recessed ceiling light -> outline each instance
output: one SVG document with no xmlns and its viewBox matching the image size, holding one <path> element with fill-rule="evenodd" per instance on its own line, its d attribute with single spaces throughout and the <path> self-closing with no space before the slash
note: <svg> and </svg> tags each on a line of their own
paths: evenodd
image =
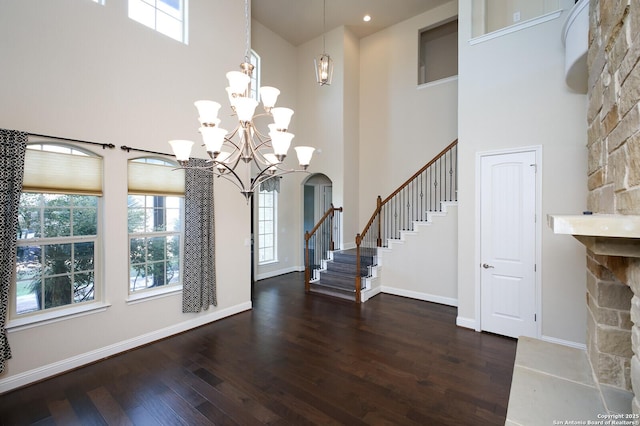
<svg viewBox="0 0 640 426">
<path fill-rule="evenodd" d="M 364 16 L 363 19 L 364 22 L 368 22 L 371 21 L 371 16 L 367 14 L 367 15 Z"/>
</svg>

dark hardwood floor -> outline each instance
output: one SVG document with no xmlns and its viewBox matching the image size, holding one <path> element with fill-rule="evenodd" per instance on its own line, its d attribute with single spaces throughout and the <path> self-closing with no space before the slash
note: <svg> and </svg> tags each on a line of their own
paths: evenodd
<svg viewBox="0 0 640 426">
<path fill-rule="evenodd" d="M 0 425 L 131 425 L 256 425 L 263 424 L 286 425 L 504 425 L 516 347 L 516 340 L 455 327 L 456 308 L 382 294 L 359 306 L 348 302 L 304 293 L 301 272 L 257 282 L 254 309 L 18 390 L 0 396 Z"/>
</svg>

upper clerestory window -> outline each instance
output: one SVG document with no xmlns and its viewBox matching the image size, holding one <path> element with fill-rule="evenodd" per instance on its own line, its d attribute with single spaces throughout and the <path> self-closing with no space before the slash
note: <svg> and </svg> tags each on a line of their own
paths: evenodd
<svg viewBox="0 0 640 426">
<path fill-rule="evenodd" d="M 187 0 L 129 0 L 128 5 L 129 10 L 128 13 L 129 18 L 172 38 L 183 43 L 187 44 Z"/>
<path fill-rule="evenodd" d="M 419 35 L 419 41 L 418 84 L 420 85 L 437 81 L 458 75 L 458 20 L 455 18 L 424 29 L 420 30 Z"/>
</svg>

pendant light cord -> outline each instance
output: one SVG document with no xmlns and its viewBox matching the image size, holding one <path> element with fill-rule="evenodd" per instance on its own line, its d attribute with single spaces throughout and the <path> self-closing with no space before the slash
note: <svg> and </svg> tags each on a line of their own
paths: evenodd
<svg viewBox="0 0 640 426">
<path fill-rule="evenodd" d="M 327 53 L 326 52 L 325 40 L 326 26 L 326 0 L 323 0 L 323 54 Z"/>
</svg>

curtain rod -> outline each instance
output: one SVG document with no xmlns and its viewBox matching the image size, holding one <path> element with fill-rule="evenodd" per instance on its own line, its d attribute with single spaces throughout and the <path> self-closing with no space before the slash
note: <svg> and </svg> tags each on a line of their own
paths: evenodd
<svg viewBox="0 0 640 426">
<path fill-rule="evenodd" d="M 116 146 L 113 144 L 101 143 L 82 140 L 54 136 L 48 135 L 39 134 L 27 132 L 27 136 L 41 137 L 65 141 L 81 143 L 101 146 L 104 149 L 108 148 L 112 149 Z"/>
<path fill-rule="evenodd" d="M 139 149 L 131 147 L 124 145 L 123 144 L 120 148 L 128 152 L 133 151 L 153 154 L 167 156 L 174 156 L 171 154 L 169 154 L 161 152 Z"/>
</svg>

